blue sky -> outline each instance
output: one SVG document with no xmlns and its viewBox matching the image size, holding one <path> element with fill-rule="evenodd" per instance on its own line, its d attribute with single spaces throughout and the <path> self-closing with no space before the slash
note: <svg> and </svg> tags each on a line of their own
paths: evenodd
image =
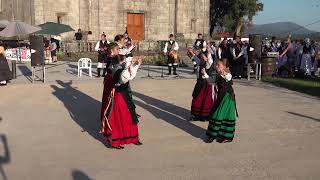
<svg viewBox="0 0 320 180">
<path fill-rule="evenodd" d="M 320 32 L 320 0 L 259 0 L 264 3 L 264 11 L 259 13 L 254 19 L 254 24 L 264 24 L 268 23 L 277 22 L 291 21 L 303 26 L 314 22 L 319 21 L 318 23 L 313 25 L 307 26 L 308 29 L 314 30 Z"/>
</svg>

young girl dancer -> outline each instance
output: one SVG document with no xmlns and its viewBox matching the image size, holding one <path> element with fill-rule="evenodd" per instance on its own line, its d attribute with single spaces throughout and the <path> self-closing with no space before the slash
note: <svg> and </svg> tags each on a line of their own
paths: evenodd
<svg viewBox="0 0 320 180">
<path fill-rule="evenodd" d="M 216 94 L 215 91 L 215 85 L 216 73 L 212 67 L 214 62 L 211 55 L 209 51 L 205 52 L 200 51 L 203 49 L 198 49 L 199 54 L 197 55 L 196 50 L 190 49 L 189 52 L 192 58 L 197 65 L 198 72 L 197 73 L 197 82 L 194 88 L 192 96 L 193 98 L 191 108 L 191 116 L 192 114 L 191 120 L 196 121 L 209 121 L 211 113 L 214 103 Z"/>
<path fill-rule="evenodd" d="M 232 142 L 234 137 L 236 122 L 237 112 L 236 107 L 235 96 L 234 91 L 232 87 L 232 76 L 230 72 L 226 67 L 226 65 L 221 61 L 216 62 L 216 69 L 218 73 L 217 81 L 218 91 L 218 97 L 213 109 L 213 114 L 208 126 L 207 133 L 208 138 L 206 143 L 212 143 L 216 138 L 218 142 L 223 143 Z"/>
</svg>

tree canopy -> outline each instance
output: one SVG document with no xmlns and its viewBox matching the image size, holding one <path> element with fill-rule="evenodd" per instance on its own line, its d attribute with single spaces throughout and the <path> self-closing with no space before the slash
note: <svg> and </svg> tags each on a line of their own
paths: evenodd
<svg viewBox="0 0 320 180">
<path fill-rule="evenodd" d="M 253 18 L 258 12 L 263 10 L 263 4 L 258 0 L 210 0 L 210 21 L 211 25 L 210 30 L 211 35 L 217 27 L 223 27 L 227 30 L 231 29 L 233 34 L 237 35 L 241 35 L 241 33 L 245 24 L 248 23 L 248 24 L 252 23 Z M 230 26 L 231 24 L 231 27 L 227 27 Z"/>
</svg>

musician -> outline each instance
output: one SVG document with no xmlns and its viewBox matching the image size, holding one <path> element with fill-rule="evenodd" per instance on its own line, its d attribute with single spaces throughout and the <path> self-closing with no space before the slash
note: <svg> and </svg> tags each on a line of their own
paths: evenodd
<svg viewBox="0 0 320 180">
<path fill-rule="evenodd" d="M 178 64 L 177 60 L 178 62 L 177 56 L 176 54 L 179 49 L 179 45 L 178 44 L 175 40 L 175 38 L 173 34 L 170 34 L 169 39 L 166 43 L 163 51 L 167 58 L 168 70 L 168 74 L 166 75 L 171 75 L 171 70 L 173 66 L 173 75 L 177 75 L 176 71 Z"/>
<path fill-rule="evenodd" d="M 203 51 L 201 52 L 206 52 L 207 48 L 207 44 L 203 37 L 203 36 L 200 32 L 198 35 L 198 40 L 197 38 L 193 46 L 196 49 L 200 49 Z M 196 73 L 197 69 L 197 64 L 193 59 L 192 61 L 194 66 L 194 70 L 193 73 Z"/>
<path fill-rule="evenodd" d="M 110 64 L 111 63 L 107 62 L 107 48 L 109 43 L 110 45 L 110 42 L 106 39 L 106 35 L 104 34 L 101 35 L 101 40 L 97 42 L 95 49 L 99 53 L 98 58 L 98 64 L 97 68 L 98 78 L 101 77 L 101 69 L 103 69 L 103 77 L 105 76 L 107 68 L 108 68 Z"/>
<path fill-rule="evenodd" d="M 133 44 L 132 43 L 132 40 L 129 36 L 127 32 L 124 33 L 125 42 L 125 46 L 128 50 Z M 131 51 L 126 55 L 129 57 L 133 57 L 133 55 Z"/>
</svg>

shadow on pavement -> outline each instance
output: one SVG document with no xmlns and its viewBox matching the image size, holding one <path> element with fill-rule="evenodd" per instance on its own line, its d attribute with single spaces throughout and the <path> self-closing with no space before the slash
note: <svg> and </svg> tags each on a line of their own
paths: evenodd
<svg viewBox="0 0 320 180">
<path fill-rule="evenodd" d="M 4 170 L 3 167 L 4 164 L 9 164 L 11 160 L 9 148 L 7 141 L 7 139 L 5 135 L 1 134 L 0 137 L 1 144 L 3 144 L 4 150 L 4 155 L 1 155 L 0 158 L 0 173 L 2 177 L 3 180 L 8 180 L 8 179 Z"/>
<path fill-rule="evenodd" d="M 61 87 L 54 85 L 50 85 L 54 90 L 53 95 L 57 97 L 64 105 L 68 111 L 73 120 L 83 129 L 82 132 L 86 132 L 94 138 L 102 143 L 108 148 L 107 142 L 106 144 L 103 138 L 99 133 L 101 125 L 100 118 L 100 114 L 101 102 L 76 89 L 75 87 L 72 87 L 72 82 L 63 82 L 57 79 L 57 82 Z"/>
<path fill-rule="evenodd" d="M 297 113 L 293 112 L 289 112 L 287 110 L 287 113 L 289 113 L 289 114 L 304 118 L 312 120 L 318 122 L 320 122 L 320 119 L 319 119 L 312 117 Z"/>
<path fill-rule="evenodd" d="M 142 100 L 143 101 L 136 100 L 135 103 L 137 105 L 153 114 L 155 117 L 161 119 L 170 124 L 182 130 L 196 138 L 204 139 L 206 130 L 200 127 L 195 125 L 189 121 L 190 115 L 190 111 L 186 109 L 166 102 L 158 99 L 153 98 L 137 92 L 134 92 L 133 95 L 138 98 Z"/>
<path fill-rule="evenodd" d="M 72 172 L 72 176 L 73 180 L 94 180 L 88 176 L 88 175 L 83 172 L 79 170 L 73 170 Z"/>
</svg>

